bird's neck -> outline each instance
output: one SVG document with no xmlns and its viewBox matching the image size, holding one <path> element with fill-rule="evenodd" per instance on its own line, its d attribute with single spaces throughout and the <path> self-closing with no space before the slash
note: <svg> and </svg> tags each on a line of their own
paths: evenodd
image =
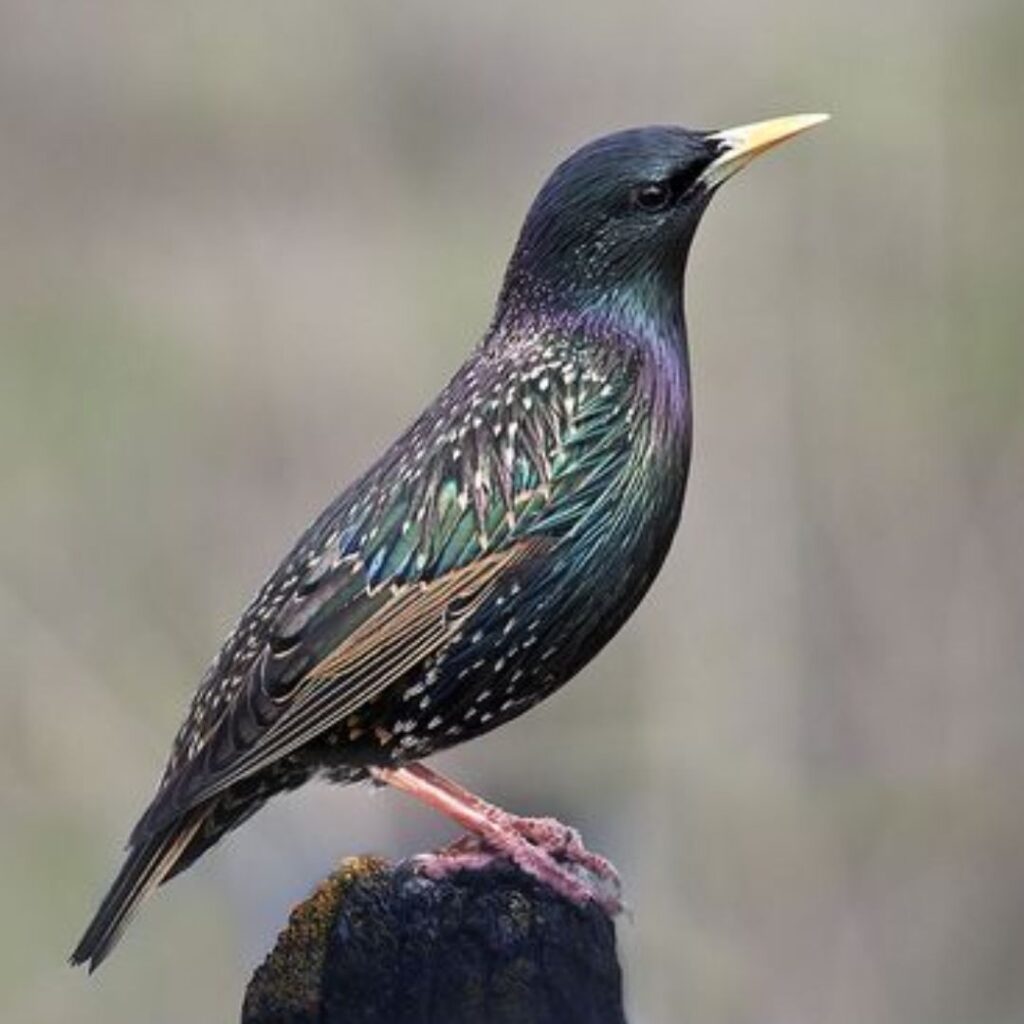
<svg viewBox="0 0 1024 1024">
<path fill-rule="evenodd" d="M 487 339 L 514 336 L 544 325 L 600 338 L 616 339 L 674 349 L 685 357 L 686 341 L 681 268 L 649 270 L 624 280 L 582 279 L 576 275 L 552 275 L 527 270 L 512 264 L 505 279 Z"/>
<path fill-rule="evenodd" d="M 598 351 L 618 348 L 641 356 L 641 382 L 652 418 L 668 430 L 689 430 L 689 359 L 683 300 L 682 282 L 678 274 L 662 280 L 650 274 L 613 286 L 585 288 L 577 282 L 571 285 L 522 275 L 506 281 L 485 345 L 502 344 L 514 339 L 554 333 L 577 339 L 580 345 Z"/>
</svg>

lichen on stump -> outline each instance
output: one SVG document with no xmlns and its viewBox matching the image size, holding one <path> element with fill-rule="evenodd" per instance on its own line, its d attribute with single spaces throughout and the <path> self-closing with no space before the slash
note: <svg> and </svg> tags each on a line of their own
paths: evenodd
<svg viewBox="0 0 1024 1024">
<path fill-rule="evenodd" d="M 272 953 L 252 977 L 245 999 L 242 1024 L 560 1024 L 623 1024 L 621 972 L 616 958 L 614 922 L 595 904 L 576 906 L 503 860 L 436 880 L 419 874 L 406 862 L 393 867 L 371 857 L 347 859 L 293 914 Z"/>
</svg>

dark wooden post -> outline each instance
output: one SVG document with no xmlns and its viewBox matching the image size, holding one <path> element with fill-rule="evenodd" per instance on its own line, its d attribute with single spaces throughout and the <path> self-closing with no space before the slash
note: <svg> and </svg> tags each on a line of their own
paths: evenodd
<svg viewBox="0 0 1024 1024">
<path fill-rule="evenodd" d="M 406 862 L 393 867 L 372 857 L 347 859 L 291 916 L 273 951 L 253 975 L 246 993 L 241 1024 L 625 1024 L 613 921 L 596 905 L 576 906 L 502 860 L 435 881 L 414 872 Z"/>
</svg>

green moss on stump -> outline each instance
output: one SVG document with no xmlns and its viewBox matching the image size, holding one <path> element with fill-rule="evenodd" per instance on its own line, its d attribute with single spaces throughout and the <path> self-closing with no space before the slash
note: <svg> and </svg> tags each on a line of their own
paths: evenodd
<svg viewBox="0 0 1024 1024">
<path fill-rule="evenodd" d="M 357 880 L 388 870 L 387 862 L 373 857 L 352 857 L 343 861 L 335 872 L 318 885 L 311 895 L 291 912 L 287 926 L 280 934 L 272 951 L 254 973 L 247 988 L 243 1010 L 243 1021 L 274 1022 L 278 1024 L 302 1024 L 319 1020 L 323 976 L 329 936 L 345 891 Z"/>
</svg>

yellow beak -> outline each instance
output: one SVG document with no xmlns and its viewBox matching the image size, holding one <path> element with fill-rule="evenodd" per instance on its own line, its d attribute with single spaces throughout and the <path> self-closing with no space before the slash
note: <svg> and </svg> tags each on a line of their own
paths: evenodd
<svg viewBox="0 0 1024 1024">
<path fill-rule="evenodd" d="M 747 165 L 758 155 L 786 140 L 829 119 L 829 114 L 801 114 L 772 119 L 715 132 L 707 136 L 710 142 L 719 144 L 722 148 L 719 156 L 705 169 L 700 179 L 709 189 L 717 186 Z"/>
</svg>

